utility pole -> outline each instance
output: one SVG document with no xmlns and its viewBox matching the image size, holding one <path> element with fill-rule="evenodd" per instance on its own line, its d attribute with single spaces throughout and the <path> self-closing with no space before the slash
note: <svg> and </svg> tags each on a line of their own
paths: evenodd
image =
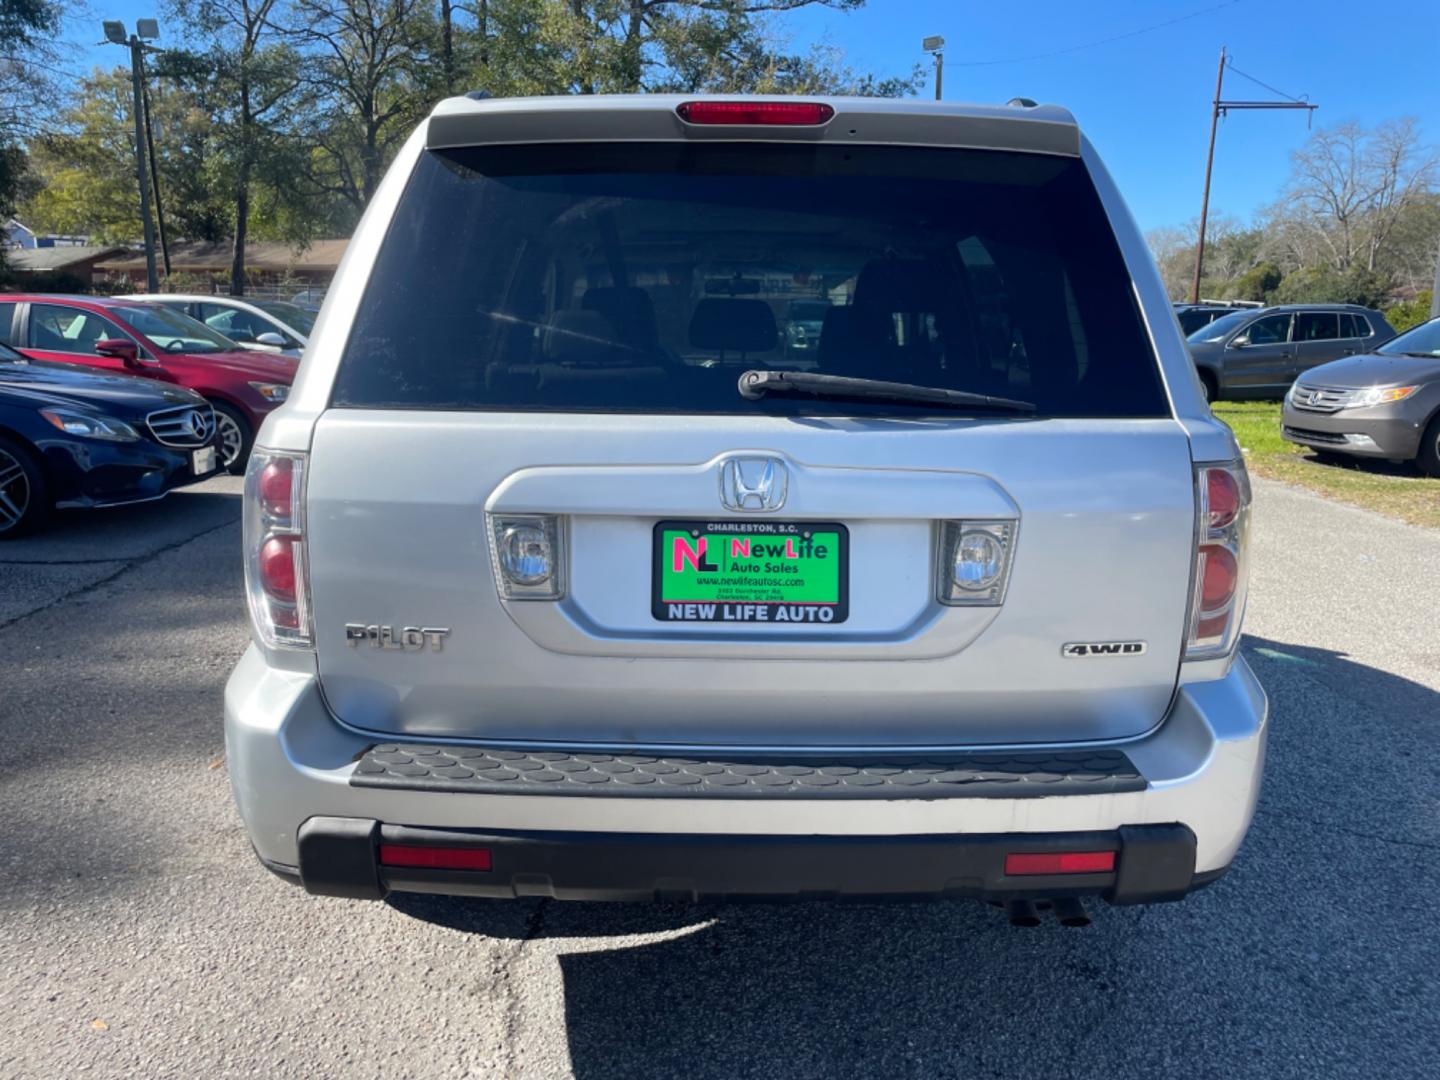
<svg viewBox="0 0 1440 1080">
<path fill-rule="evenodd" d="M 1217 74 L 1217 79 L 1212 111 L 1212 115 L 1199 226 L 1199 232 L 1195 266 L 1190 299 L 1191 303 L 1199 303 L 1206 234 L 1209 202 L 1215 143 L 1220 112 L 1219 107 L 1221 97 L 1226 56 L 1226 48 L 1222 46 Z"/>
<path fill-rule="evenodd" d="M 134 124 L 138 182 L 145 254 L 148 292 L 158 292 L 158 280 L 155 256 L 155 240 L 150 209 L 150 185 L 147 167 L 147 150 L 146 127 L 142 81 L 143 54 L 146 48 L 143 40 L 158 37 L 158 25 L 154 19 L 142 19 L 137 21 L 137 33 L 127 35 L 124 24 L 118 21 L 104 21 L 102 25 L 107 42 L 129 46 L 131 58 Z"/>
<path fill-rule="evenodd" d="M 945 43 L 943 37 L 937 35 L 924 38 L 922 42 L 922 49 L 932 54 L 935 68 L 935 100 L 940 101 L 942 97 L 943 75 L 943 48 Z"/>
<path fill-rule="evenodd" d="M 1233 110 L 1278 109 L 1304 109 L 1312 113 L 1319 106 L 1300 100 L 1281 102 L 1253 101 L 1227 101 L 1222 98 L 1223 80 L 1228 61 L 1226 48 L 1222 47 L 1220 54 L 1207 155 L 1195 266 L 1190 299 L 1191 303 L 1199 303 L 1203 267 L 1212 172 L 1218 123 L 1218 119 Z M 1252 78 L 1234 69 L 1245 78 Z"/>
</svg>

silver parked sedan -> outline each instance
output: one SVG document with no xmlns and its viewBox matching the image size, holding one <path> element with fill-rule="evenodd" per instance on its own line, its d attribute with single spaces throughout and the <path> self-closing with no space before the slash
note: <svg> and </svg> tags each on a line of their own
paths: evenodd
<svg viewBox="0 0 1440 1080">
<path fill-rule="evenodd" d="M 1342 359 L 1314 368 L 1292 387 L 1285 400 L 1282 432 L 1284 439 L 1325 452 L 1416 462 L 1428 475 L 1440 477 L 1440 319 L 1433 319 L 1390 341 L 1370 354 Z"/>
</svg>

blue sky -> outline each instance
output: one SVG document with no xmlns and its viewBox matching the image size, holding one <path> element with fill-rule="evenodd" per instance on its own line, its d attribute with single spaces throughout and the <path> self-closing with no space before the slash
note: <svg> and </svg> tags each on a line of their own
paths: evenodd
<svg viewBox="0 0 1440 1080">
<path fill-rule="evenodd" d="M 1036 0 L 993 5 L 972 0 L 871 0 L 861 11 L 845 14 L 817 7 L 776 17 L 775 24 L 796 49 L 818 40 L 840 47 L 853 67 L 886 75 L 905 71 L 922 56 L 919 42 L 930 33 L 946 37 L 945 98 L 999 103 L 1017 95 L 1065 105 L 1074 112 L 1108 163 L 1143 228 L 1184 222 L 1198 213 L 1218 52 L 1227 45 L 1236 67 L 1287 93 L 1320 104 L 1313 121 L 1326 127 L 1352 118 L 1368 124 L 1403 115 L 1419 116 L 1426 139 L 1440 142 L 1440 79 L 1435 76 L 1440 9 L 1438 0 L 1402 0 L 1384 5 L 1320 0 L 1091 0 Z M 1211 210 L 1246 219 L 1273 197 L 1288 175 L 1289 152 L 1303 144 L 1308 133 L 1303 112 L 1236 112 L 1220 122 Z M 71 31 L 77 42 L 73 68 L 124 61 L 121 49 L 97 47 L 100 19 L 158 14 L 159 4 L 145 0 L 91 0 L 95 32 Z M 1230 98 L 1270 98 L 1262 88 L 1227 72 L 1225 95 Z"/>
</svg>

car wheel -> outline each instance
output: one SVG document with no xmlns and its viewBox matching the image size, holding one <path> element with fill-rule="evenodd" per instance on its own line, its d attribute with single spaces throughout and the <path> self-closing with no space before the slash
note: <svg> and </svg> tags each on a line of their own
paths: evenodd
<svg viewBox="0 0 1440 1080">
<path fill-rule="evenodd" d="M 1422 438 L 1420 449 L 1415 462 L 1423 472 L 1432 477 L 1440 478 L 1440 414 L 1436 414 L 1429 423 Z"/>
<path fill-rule="evenodd" d="M 8 439 L 0 438 L 0 540 L 15 538 L 38 529 L 48 517 L 51 509 L 48 489 L 42 469 L 28 449 Z"/>
<path fill-rule="evenodd" d="M 1200 381 L 1204 398 L 1207 403 L 1211 403 L 1217 400 L 1219 395 L 1215 377 L 1207 371 L 1201 371 L 1199 374 Z"/>
<path fill-rule="evenodd" d="M 211 402 L 216 416 L 217 427 L 221 442 L 219 457 L 221 466 L 234 476 L 243 474 L 250 450 L 253 434 L 246 419 L 239 411 L 228 405 L 217 402 Z"/>
</svg>

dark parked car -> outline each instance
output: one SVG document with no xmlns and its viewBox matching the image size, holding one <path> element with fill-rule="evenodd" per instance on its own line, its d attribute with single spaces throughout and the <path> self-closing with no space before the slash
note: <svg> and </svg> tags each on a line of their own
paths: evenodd
<svg viewBox="0 0 1440 1080">
<path fill-rule="evenodd" d="M 36 358 L 99 368 L 117 373 L 142 376 L 195 390 L 214 407 L 222 441 L 221 464 L 233 472 L 243 472 L 251 443 L 263 419 L 286 398 L 299 361 L 279 354 L 247 350 L 201 323 L 181 313 L 120 298 L 35 295 L 6 296 L 0 303 L 0 341 Z"/>
<path fill-rule="evenodd" d="M 1220 318 L 1240 310 L 1253 310 L 1260 305 L 1236 303 L 1215 303 L 1203 302 L 1197 303 L 1178 303 L 1174 305 L 1177 320 L 1180 324 L 1183 333 L 1187 336 Z"/>
<path fill-rule="evenodd" d="M 0 539 L 13 538 L 41 527 L 55 508 L 106 506 L 159 499 L 175 488 L 204 478 L 218 471 L 220 441 L 214 414 L 207 401 L 190 391 L 144 379 L 107 373 L 74 365 L 30 360 L 0 345 Z"/>
<path fill-rule="evenodd" d="M 1280 398 L 1301 372 L 1344 356 L 1369 352 L 1395 336 L 1395 331 L 1378 311 L 1353 305 L 1310 304 L 1237 311 L 1219 318 L 1188 336 L 1189 347 L 1208 399 Z"/>
<path fill-rule="evenodd" d="M 1307 372 L 1285 398 L 1282 437 L 1322 452 L 1414 462 L 1430 476 L 1440 477 L 1440 319 L 1434 319 L 1395 338 L 1372 353 L 1329 363 Z"/>
</svg>

